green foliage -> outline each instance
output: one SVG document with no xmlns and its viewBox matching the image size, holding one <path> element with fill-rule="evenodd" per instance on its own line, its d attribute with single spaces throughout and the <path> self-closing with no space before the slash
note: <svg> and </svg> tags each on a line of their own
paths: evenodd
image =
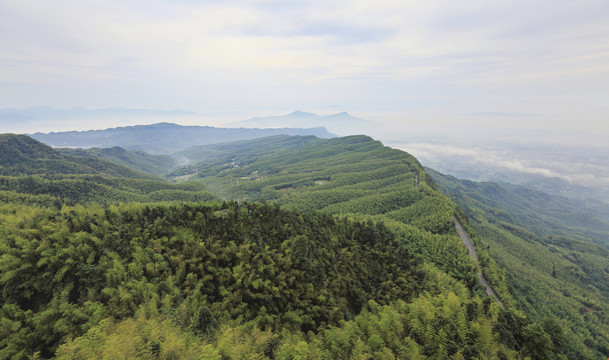
<svg viewBox="0 0 609 360">
<path fill-rule="evenodd" d="M 221 360 L 219 351 L 204 343 L 193 333 L 183 329 L 157 313 L 147 314 L 144 309 L 140 309 L 133 317 L 119 321 L 109 318 L 102 320 L 84 335 L 74 340 L 69 340 L 58 349 L 56 359 L 87 359 L 92 358 L 115 359 L 207 359 Z"/>
<path fill-rule="evenodd" d="M 61 211 L 21 208 L 14 213 L 11 206 L 1 207 L 4 220 L 0 230 L 5 236 L 1 244 L 0 287 L 5 310 L 15 314 L 9 327 L 16 327 L 20 316 L 33 324 L 27 339 L 11 340 L 13 344 L 25 341 L 33 341 L 26 348 L 50 355 L 61 340 L 77 336 L 108 314 L 118 319 L 132 316 L 138 307 L 151 302 L 159 304 L 159 311 L 179 325 L 201 334 L 212 333 L 217 326 L 217 320 L 238 319 L 255 322 L 260 328 L 304 330 L 312 330 L 350 318 L 362 309 L 356 297 L 375 299 L 384 305 L 399 299 L 409 299 L 420 291 L 419 264 L 383 224 L 337 221 L 328 215 L 314 214 L 305 216 L 269 205 L 231 204 L 223 209 L 220 205 L 143 206 L 134 204 L 104 209 L 95 206 L 70 208 L 64 207 Z M 53 330 L 40 333 L 39 325 Z"/>
<path fill-rule="evenodd" d="M 437 182 L 453 199 L 467 215 L 470 220 L 469 228 L 474 229 L 478 235 L 474 240 L 479 250 L 480 259 L 488 279 L 497 291 L 503 277 L 510 288 L 499 289 L 502 294 L 509 292 L 511 296 L 503 298 L 535 320 L 533 324 L 523 325 L 518 317 L 508 318 L 500 316 L 499 331 L 502 341 L 515 347 L 524 346 L 521 350 L 532 358 L 552 358 L 548 352 L 566 353 L 569 358 L 600 358 L 609 354 L 609 306 L 607 300 L 609 296 L 609 254 L 607 239 L 609 235 L 609 226 L 589 214 L 584 217 L 588 220 L 580 222 L 582 214 L 567 220 L 571 208 L 577 211 L 578 206 L 566 199 L 506 184 L 478 183 L 462 180 L 430 171 Z M 505 327 L 511 335 L 520 334 L 521 338 L 510 338 L 502 332 Z M 526 339 L 535 339 L 532 344 Z"/>
<path fill-rule="evenodd" d="M 183 357 L 200 356 L 204 359 L 423 359 L 463 359 L 467 358 L 494 359 L 501 355 L 505 358 L 518 358 L 517 353 L 492 339 L 490 324 L 482 312 L 468 319 L 469 304 L 476 308 L 482 307 L 480 300 L 470 301 L 449 292 L 439 296 L 420 296 L 410 304 L 400 300 L 391 305 L 382 306 L 370 300 L 364 310 L 352 320 L 342 321 L 336 326 L 330 326 L 317 333 L 296 331 L 275 333 L 260 329 L 254 321 L 241 324 L 229 322 L 220 327 L 215 336 L 194 338 L 192 333 L 173 324 L 157 313 L 146 318 L 140 309 L 135 316 L 117 323 L 111 319 L 105 319 L 82 336 L 61 346 L 58 351 L 58 358 L 85 357 L 89 354 L 109 354 L 149 359 L 155 352 L 162 357 L 172 349 L 178 349 Z M 544 331 L 538 325 L 530 326 L 531 331 Z M 532 344 L 542 348 L 548 344 Z M 133 338 L 126 342 L 125 337 Z M 545 335 L 544 340 L 551 340 Z"/>
<path fill-rule="evenodd" d="M 190 150 L 189 156 L 199 156 L 202 162 L 174 174 L 196 177 L 231 203 L 217 204 L 137 204 L 107 206 L 117 201 L 200 201 L 209 196 L 200 183 L 187 182 L 174 185 L 102 160 L 67 156 L 22 137 L 16 156 L 24 156 L 25 161 L 2 163 L 0 184 L 0 304 L 1 324 L 0 357 L 120 358 L 287 359 L 437 359 L 556 358 L 569 344 L 558 322 L 530 320 L 508 306 L 505 310 L 490 300 L 476 281 L 477 265 L 467 253 L 454 229 L 453 215 L 466 219 L 454 203 L 441 195 L 415 158 L 361 135 L 324 141 L 312 137 L 276 137 Z M 484 250 L 479 261 L 510 306 L 505 275 Z M 247 203 L 244 199 L 276 202 L 273 206 Z M 61 203 L 88 205 L 65 206 Z"/>
<path fill-rule="evenodd" d="M 198 172 L 197 178 L 204 183 L 214 192 L 229 200 L 271 200 L 290 208 L 305 212 L 316 211 L 340 215 L 350 214 L 371 215 L 381 221 L 394 223 L 402 232 L 401 236 L 409 239 L 407 243 L 411 251 L 419 254 L 473 287 L 475 286 L 475 269 L 454 229 L 453 215 L 457 211 L 454 203 L 434 189 L 419 163 L 411 156 L 401 151 L 389 148 L 366 136 L 354 136 L 331 139 L 319 139 L 312 137 L 299 137 L 280 136 L 235 143 L 214 145 L 191 150 L 188 154 L 191 158 L 198 158 L 202 161 L 189 170 Z"/>
<path fill-rule="evenodd" d="M 51 205 L 60 207 L 64 203 L 70 205 L 94 202 L 104 204 L 135 201 L 140 202 L 181 201 L 211 201 L 217 198 L 206 190 L 205 186 L 198 184 L 171 184 L 156 177 L 114 163 L 99 159 L 65 155 L 26 136 L 18 135 L 0 135 L 0 196 L 0 200 Z"/>
<path fill-rule="evenodd" d="M 111 148 L 100 148 L 80 149 L 66 148 L 57 150 L 63 154 L 82 157 L 101 159 L 122 165 L 147 173 L 157 175 L 164 175 L 173 167 L 177 165 L 177 160 L 167 155 L 152 155 L 141 151 L 131 150 L 126 150 L 120 147 L 113 147 Z"/>
</svg>

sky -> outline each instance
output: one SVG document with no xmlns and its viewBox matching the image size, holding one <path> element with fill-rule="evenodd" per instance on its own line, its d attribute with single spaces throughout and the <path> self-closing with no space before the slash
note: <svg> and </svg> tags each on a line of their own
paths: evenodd
<svg viewBox="0 0 609 360">
<path fill-rule="evenodd" d="M 281 114 L 296 110 L 331 113 L 344 111 L 404 131 L 416 124 L 437 127 L 459 124 L 494 129 L 508 126 L 525 128 L 576 130 L 609 134 L 609 2 L 605 0 L 492 0 L 459 2 L 451 0 L 302 1 L 136 0 L 0 0 L 0 107 L 23 108 L 37 106 L 101 108 L 112 107 L 194 111 L 218 125 L 218 119 L 242 120 L 252 116 Z"/>
</svg>

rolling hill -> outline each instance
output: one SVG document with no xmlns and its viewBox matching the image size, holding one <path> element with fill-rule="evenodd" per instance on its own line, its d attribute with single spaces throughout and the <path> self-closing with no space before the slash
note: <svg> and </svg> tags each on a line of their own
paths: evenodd
<svg viewBox="0 0 609 360">
<path fill-rule="evenodd" d="M 178 161 L 172 157 L 167 155 L 152 155 L 141 151 L 133 150 L 127 150 L 120 147 L 114 147 L 110 148 L 91 148 L 87 149 L 77 148 L 60 148 L 55 149 L 63 154 L 75 156 L 101 159 L 126 166 L 136 170 L 155 175 L 164 175 L 169 172 L 172 168 L 178 165 Z"/>
<path fill-rule="evenodd" d="M 172 184 L 158 177 L 101 159 L 67 155 L 24 135 L 1 134 L 0 139 L 0 194 L 2 198 L 34 203 L 39 201 L 57 206 L 87 202 L 110 203 L 135 201 L 144 202 L 171 200 L 196 201 L 217 199 L 200 184 L 186 184 L 180 185 Z"/>
<path fill-rule="evenodd" d="M 606 352 L 607 312 L 604 304 L 606 279 L 609 269 L 604 258 L 608 225 L 567 199 L 515 186 L 469 182 L 441 176 L 430 169 L 424 171 L 415 159 L 403 152 L 387 148 L 367 137 L 356 136 L 328 140 L 309 137 L 276 137 L 188 149 L 188 157 L 202 161 L 187 168 L 193 178 L 203 182 L 224 199 L 272 201 L 304 212 L 315 211 L 354 216 L 365 213 L 392 225 L 394 230 L 418 228 L 416 235 L 410 233 L 410 250 L 475 288 L 476 282 L 472 276 L 475 268 L 464 254 L 462 245 L 457 239 L 450 216 L 464 211 L 467 216 L 461 216 L 478 249 L 482 271 L 496 289 L 502 302 L 539 321 L 553 319 L 559 322 L 568 335 L 569 358 L 591 358 Z M 437 193 L 439 188 L 452 196 L 458 207 Z M 551 277 L 554 268 L 557 278 Z"/>
<path fill-rule="evenodd" d="M 414 157 L 365 136 L 324 139 L 308 136 L 278 136 L 188 148 L 178 155 L 192 162 L 169 175 L 180 183 L 173 184 L 118 164 L 91 157 L 101 155 L 135 165 L 161 159 L 118 149 L 86 151 L 87 157 L 67 155 L 24 136 L 4 135 L 0 142 L 6 155 L 0 164 L 2 170 L 0 199 L 1 305 L 0 356 L 72 358 L 98 356 L 136 358 L 172 357 L 223 358 L 301 358 L 536 359 L 591 358 L 605 352 L 603 289 L 602 247 L 582 238 L 603 232 L 603 223 L 590 219 L 592 227 L 567 224 L 546 238 L 513 238 L 529 233 L 516 222 L 527 218 L 516 213 L 514 219 L 500 212 L 502 204 L 513 209 L 543 209 L 542 194 L 521 206 L 509 191 L 468 185 L 480 209 L 447 197 L 438 190 L 447 188 L 444 179 L 434 181 Z M 455 216 L 463 225 L 477 247 L 479 263 L 470 257 L 455 229 Z M 502 305 L 486 295 L 475 274 L 481 270 L 494 288 Z M 545 284 L 548 259 L 557 260 L 550 276 L 557 281 Z M 586 230 L 577 241 L 564 241 L 567 231 Z M 538 215 L 550 225 L 560 213 L 556 211 Z M 203 204 L 204 197 L 224 199 L 225 203 Z M 590 277 L 584 278 L 584 267 L 599 265 Z M 552 245 L 547 252 L 538 251 L 540 240 Z M 489 248 L 488 235 L 504 236 Z M 160 204 L 139 204 L 159 200 L 179 200 Z M 551 295 L 547 305 L 541 300 L 544 291 Z M 530 276 L 513 272 L 538 269 Z M 485 218 L 487 210 L 502 220 Z M 182 203 L 194 194 L 196 203 Z M 585 285 L 571 285 L 578 277 Z M 555 297 L 557 290 L 569 299 Z M 534 196 L 522 193 L 523 200 Z"/>
<path fill-rule="evenodd" d="M 389 224 L 409 242 L 412 251 L 420 254 L 428 261 L 484 294 L 484 289 L 477 286 L 475 261 L 471 260 L 456 231 L 453 216 L 460 213 L 455 205 L 438 191 L 416 159 L 404 152 L 389 148 L 366 136 L 353 136 L 330 139 L 321 139 L 310 137 L 275 136 L 247 141 L 213 145 L 189 149 L 184 155 L 201 161 L 175 171 L 174 177 L 190 174 L 190 180 L 203 182 L 212 191 L 227 200 L 272 202 L 303 212 L 320 211 L 326 213 L 359 218 L 371 216 Z M 494 277 L 495 285 L 503 295 L 501 279 Z M 486 256 L 483 250 L 480 257 Z"/>
</svg>

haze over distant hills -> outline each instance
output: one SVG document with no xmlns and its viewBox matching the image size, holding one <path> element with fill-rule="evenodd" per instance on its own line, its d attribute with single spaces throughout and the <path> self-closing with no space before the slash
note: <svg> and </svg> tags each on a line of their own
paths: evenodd
<svg viewBox="0 0 609 360">
<path fill-rule="evenodd" d="M 154 154 L 169 154 L 183 150 L 191 146 L 195 146 L 249 139 L 282 134 L 289 135 L 312 135 L 322 138 L 330 138 L 335 136 L 323 128 L 302 129 L 294 128 L 268 129 L 240 128 L 218 128 L 206 126 L 185 126 L 169 123 L 158 123 L 151 125 L 141 125 L 100 130 L 60 132 L 52 133 L 36 133 L 31 136 L 35 139 L 53 147 L 71 147 L 88 148 L 95 147 L 106 148 L 118 146 L 131 150 L 139 150 Z"/>
<path fill-rule="evenodd" d="M 330 131 L 341 135 L 356 134 L 363 134 L 375 129 L 374 122 L 355 117 L 346 112 L 324 115 L 301 111 L 295 111 L 287 115 L 255 117 L 248 119 L 246 114 L 242 116 L 248 120 L 236 121 L 235 114 L 229 116 L 225 114 L 198 112 L 181 109 L 175 109 L 167 110 L 115 107 L 92 109 L 82 107 L 58 108 L 47 106 L 37 106 L 25 108 L 0 107 L 0 121 L 4 127 L 3 131 L 16 133 L 35 132 L 49 132 L 98 129 L 164 122 L 197 125 L 205 118 L 205 123 L 218 125 L 233 121 L 229 126 L 234 127 L 259 128 L 284 128 L 288 127 L 305 128 L 324 127 Z"/>
<path fill-rule="evenodd" d="M 235 125 L 247 127 L 273 128 L 282 127 L 294 127 L 301 128 L 324 127 L 330 131 L 342 135 L 361 133 L 373 127 L 373 122 L 352 116 L 348 112 L 326 115 L 318 115 L 314 113 L 299 111 L 295 111 L 286 115 L 259 117 L 233 123 Z"/>
<path fill-rule="evenodd" d="M 466 139 L 463 135 L 432 138 L 423 137 L 406 139 L 401 143 L 397 142 L 392 145 L 415 155 L 424 165 L 444 173 L 468 180 L 503 182 L 522 185 L 549 193 L 587 201 L 593 206 L 599 201 L 609 204 L 609 147 L 597 143 L 598 136 L 576 134 L 546 134 L 542 132 L 520 133 L 502 133 L 503 135 L 491 133 Z"/>
</svg>

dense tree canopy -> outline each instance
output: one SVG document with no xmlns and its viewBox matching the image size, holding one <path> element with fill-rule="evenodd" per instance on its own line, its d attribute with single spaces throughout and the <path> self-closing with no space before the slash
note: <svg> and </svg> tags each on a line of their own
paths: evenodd
<svg viewBox="0 0 609 360">
<path fill-rule="evenodd" d="M 144 358 L 155 352 L 175 351 L 182 356 L 192 351 L 238 358 L 239 352 L 259 352 L 280 358 L 303 351 L 314 358 L 348 358 L 360 354 L 390 354 L 405 358 L 417 354 L 418 358 L 443 358 L 447 356 L 514 355 L 517 348 L 494 340 L 493 328 L 502 324 L 499 308 L 478 297 L 472 298 L 465 286 L 421 261 L 382 223 L 337 220 L 325 214 L 303 214 L 268 205 L 226 203 L 211 205 L 125 205 L 107 208 L 92 206 L 57 210 L 10 205 L 0 206 L 3 221 L 0 265 L 3 325 L 2 357 L 25 357 L 38 353 L 44 357 L 50 356 L 63 344 L 58 353 L 63 356 L 119 352 L 139 351 Z M 510 338 L 522 336 L 529 328 L 504 328 L 498 333 Z M 132 341 L 125 343 L 125 332 L 136 332 L 136 339 Z M 546 337 L 545 328 L 537 325 L 530 329 Z M 250 349 L 248 344 L 264 341 Z"/>
<path fill-rule="evenodd" d="M 438 183 L 467 214 L 479 248 L 488 249 L 488 254 L 484 253 L 484 262 L 491 258 L 501 264 L 513 299 L 512 303 L 533 318 L 556 322 L 550 328 L 561 326 L 565 330 L 567 342 L 565 351 L 570 358 L 604 358 L 609 352 L 609 252 L 609 226 L 582 209 L 578 209 L 575 203 L 564 198 L 506 184 L 482 183 L 455 179 L 429 170 Z M 533 335 L 539 328 L 528 328 L 528 332 Z M 568 219 L 566 208 L 573 218 Z M 492 280 L 497 274 L 489 273 Z"/>
<path fill-rule="evenodd" d="M 22 136 L 3 136 L 0 141 L 19 162 L 2 158 L 0 182 L 0 358 L 56 357 L 60 358 L 347 359 L 353 358 L 404 359 L 552 359 L 561 357 L 568 345 L 561 324 L 549 318 L 527 316 L 515 308 L 519 299 L 512 299 L 503 270 L 481 249 L 479 265 L 469 257 L 454 229 L 453 215 L 459 217 L 479 245 L 464 213 L 437 189 L 415 158 L 362 136 L 325 140 L 308 137 L 277 137 L 189 150 L 202 161 L 174 173 L 198 180 L 175 184 L 102 160 L 65 155 Z M 479 266 L 489 275 L 504 307 L 487 297 L 475 277 Z M 209 189 L 227 202 L 201 203 L 216 198 L 204 189 Z"/>
</svg>

